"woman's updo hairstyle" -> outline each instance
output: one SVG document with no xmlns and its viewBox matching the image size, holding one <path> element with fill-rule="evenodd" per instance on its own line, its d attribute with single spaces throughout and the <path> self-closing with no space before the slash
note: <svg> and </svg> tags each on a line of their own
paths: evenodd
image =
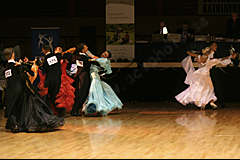
<svg viewBox="0 0 240 160">
<path fill-rule="evenodd" d="M 41 56 L 37 58 L 36 63 L 37 66 L 40 66 L 44 63 L 45 59 L 43 56 Z"/>
<path fill-rule="evenodd" d="M 205 49 L 202 49 L 202 53 L 205 54 L 210 52 L 210 47 L 206 47 Z"/>
</svg>

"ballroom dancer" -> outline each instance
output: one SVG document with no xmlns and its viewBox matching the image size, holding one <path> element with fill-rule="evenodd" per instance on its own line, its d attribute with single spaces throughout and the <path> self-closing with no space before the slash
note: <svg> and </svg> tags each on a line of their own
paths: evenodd
<svg viewBox="0 0 240 160">
<path fill-rule="evenodd" d="M 74 81 L 75 80 L 71 78 L 67 75 L 66 70 L 66 69 L 68 62 L 65 58 L 65 60 L 62 59 L 60 63 L 61 63 L 61 68 L 62 72 L 61 79 L 61 83 L 60 90 L 56 97 L 56 101 L 55 101 L 58 105 L 55 107 L 60 108 L 65 108 L 67 112 L 70 112 L 74 103 L 75 93 L 74 95 L 75 89 L 72 85 L 72 84 Z M 57 47 L 55 50 L 55 53 L 63 53 L 62 49 L 61 47 Z M 67 51 L 65 52 L 70 52 L 68 51 Z"/>
<path fill-rule="evenodd" d="M 68 52 L 58 53 L 51 53 L 50 50 L 50 46 L 43 43 L 42 50 L 45 55 L 45 60 L 43 64 L 43 68 L 46 73 L 46 75 L 45 86 L 48 87 L 48 92 L 47 96 L 44 97 L 46 102 L 49 106 L 51 109 L 51 102 L 60 117 L 66 117 L 66 114 L 67 112 L 65 108 L 57 108 L 56 100 L 56 96 L 59 92 L 61 84 L 61 74 L 62 76 L 60 60 L 63 59 L 67 59 L 72 56 L 70 55 L 77 49 L 75 48 L 74 48 Z"/>
<path fill-rule="evenodd" d="M 70 112 L 74 103 L 75 93 L 74 95 L 75 89 L 71 84 L 75 81 L 67 75 L 66 71 L 66 67 L 68 63 L 69 62 L 65 59 L 61 59 L 60 64 L 61 62 L 61 72 L 62 70 L 61 79 L 61 84 L 59 92 L 56 96 L 55 104 L 56 103 L 57 103 L 56 107 L 59 108 L 65 108 L 67 112 Z M 46 96 L 48 88 L 46 86 L 45 88 L 45 83 L 46 75 L 43 75 L 42 71 L 40 70 L 38 70 L 40 81 L 37 86 L 40 90 L 39 92 L 42 97 Z M 54 51 L 55 54 L 59 53 L 63 53 L 62 48 L 60 47 L 56 47 Z M 53 110 L 56 115 L 57 113 L 56 109 L 55 109 L 52 104 L 52 110 Z M 67 52 L 70 50 L 66 51 Z"/>
<path fill-rule="evenodd" d="M 102 116 L 106 116 L 108 113 L 117 108 L 122 110 L 122 103 L 110 86 L 105 82 L 101 80 L 99 74 L 102 70 L 100 70 L 98 66 L 94 65 L 91 65 L 90 70 L 91 84 L 89 92 L 89 95 L 84 105 L 82 110 L 85 114 L 86 115 L 92 114 L 96 112 L 102 114 Z M 88 59 L 91 61 L 97 61 L 100 65 L 105 71 L 106 72 L 102 74 L 110 74 L 112 73 L 110 61 L 108 58 L 111 58 L 111 53 L 110 51 L 106 51 L 101 54 L 101 58 L 95 59 Z"/>
<path fill-rule="evenodd" d="M 15 54 L 13 48 L 6 48 L 4 52 L 4 54 L 8 61 L 7 66 L 4 72 L 7 83 L 6 91 L 5 92 L 6 104 L 6 108 L 5 117 L 7 118 L 7 122 L 5 128 L 7 129 L 11 129 L 12 133 L 17 133 L 18 131 L 19 126 L 18 122 L 20 117 L 21 111 L 23 104 L 23 95 L 22 97 L 23 89 L 23 85 L 22 71 L 30 73 L 33 77 L 34 73 L 25 65 L 21 66 L 14 66 L 16 65 L 15 58 Z"/>
<path fill-rule="evenodd" d="M 77 72 L 75 73 L 73 77 L 75 81 L 75 100 L 71 113 L 72 116 L 83 116 L 79 113 L 80 109 L 82 112 L 82 108 L 85 101 L 88 95 L 90 86 L 90 68 L 91 64 L 95 64 L 95 65 L 99 66 L 98 62 L 90 62 L 89 60 L 89 56 L 85 55 L 88 50 L 88 48 L 86 44 L 84 43 L 80 43 L 78 46 L 78 51 L 80 52 L 75 52 L 71 59 L 70 64 L 76 64 L 77 68 Z"/>
<path fill-rule="evenodd" d="M 218 69 L 216 66 L 213 66 L 211 70 L 210 68 L 210 77 L 211 77 L 215 92 L 216 96 L 218 97 L 216 102 L 220 104 L 221 108 L 225 108 L 226 106 L 223 101 L 223 98 L 222 87 L 219 80 Z M 210 58 L 221 58 L 216 55 L 215 54 L 216 50 L 217 52 L 217 47 L 218 47 L 216 42 L 210 42 L 210 47 L 211 51 L 210 51 L 211 53 L 207 56 Z M 199 64 L 199 68 L 203 67 L 200 62 Z M 198 61 L 199 61 L 199 58 L 195 59 Z M 196 55 L 198 56 L 197 53 Z"/>
<path fill-rule="evenodd" d="M 185 58 L 182 62 L 183 67 L 187 73 L 186 80 L 185 78 L 185 83 L 190 85 L 188 88 L 176 96 L 175 97 L 178 101 L 184 105 L 185 105 L 189 103 L 194 103 L 194 104 L 202 109 L 205 109 L 205 105 L 209 103 L 210 101 L 210 105 L 215 109 L 219 107 L 214 103 L 217 99 L 216 95 L 215 97 L 214 88 L 209 73 L 211 68 L 217 64 L 222 63 L 220 64 L 227 65 L 231 62 L 231 58 L 235 59 L 236 55 L 233 52 L 231 56 L 217 59 L 215 58 L 209 58 L 208 55 L 212 53 L 211 52 L 210 47 L 206 47 L 206 48 L 202 50 L 203 55 L 193 54 L 195 53 L 187 52 L 189 56 Z M 195 71 L 195 70 L 192 64 L 191 56 L 195 56 L 194 57 L 198 56 L 199 60 L 203 66 L 204 67 L 202 67 Z"/>
<path fill-rule="evenodd" d="M 32 84 L 36 78 L 38 73 L 38 68 L 43 65 L 44 61 L 45 61 L 44 57 L 38 57 L 34 62 L 31 68 L 34 74 L 32 76 L 28 73 L 22 72 L 21 74 L 24 81 L 23 90 L 22 94 L 23 102 L 22 108 L 20 116 L 18 123 L 19 127 L 18 128 L 18 132 L 39 132 L 52 131 L 59 128 L 64 125 L 64 118 L 60 117 L 59 117 L 53 113 L 52 109 L 48 107 L 48 106 L 43 99 L 42 99 L 35 86 L 32 85 Z M 20 66 L 22 65 L 20 64 L 16 64 Z"/>
</svg>

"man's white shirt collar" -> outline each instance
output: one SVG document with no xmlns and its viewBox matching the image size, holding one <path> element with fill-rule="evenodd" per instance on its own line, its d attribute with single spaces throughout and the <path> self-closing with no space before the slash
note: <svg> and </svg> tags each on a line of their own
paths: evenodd
<svg viewBox="0 0 240 160">
<path fill-rule="evenodd" d="M 9 60 L 8 63 L 12 63 L 11 62 L 15 63 L 15 60 Z"/>
<path fill-rule="evenodd" d="M 50 54 L 52 52 L 47 52 L 46 55 Z"/>
<path fill-rule="evenodd" d="M 86 54 L 84 53 L 79 52 L 79 55 L 85 55 L 86 57 Z"/>
</svg>

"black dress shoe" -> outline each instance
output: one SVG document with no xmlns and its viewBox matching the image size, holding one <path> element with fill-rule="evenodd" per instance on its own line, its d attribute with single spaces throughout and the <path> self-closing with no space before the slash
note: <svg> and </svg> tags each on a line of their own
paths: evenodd
<svg viewBox="0 0 240 160">
<path fill-rule="evenodd" d="M 71 115 L 74 116 L 82 116 L 80 113 L 76 112 L 71 112 Z"/>
<path fill-rule="evenodd" d="M 16 124 L 14 124 L 11 129 L 12 132 L 14 133 L 18 133 L 19 131 L 18 125 Z"/>
</svg>

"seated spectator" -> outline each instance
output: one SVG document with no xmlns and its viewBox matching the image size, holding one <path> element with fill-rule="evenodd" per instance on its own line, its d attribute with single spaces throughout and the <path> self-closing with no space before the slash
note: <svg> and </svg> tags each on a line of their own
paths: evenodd
<svg viewBox="0 0 240 160">
<path fill-rule="evenodd" d="M 163 21 L 161 22 L 160 23 L 160 29 L 158 29 L 158 30 L 153 33 L 155 34 L 163 34 L 163 27 L 166 27 L 166 23 Z"/>
<path fill-rule="evenodd" d="M 189 22 L 187 21 L 183 21 L 182 24 L 182 28 L 177 29 L 176 33 L 181 34 L 182 34 L 182 41 L 184 42 L 188 40 L 192 41 L 194 37 L 194 30 L 189 28 Z"/>
<path fill-rule="evenodd" d="M 226 33 L 226 38 L 235 39 L 240 39 L 240 19 L 238 18 L 238 14 L 236 13 L 232 13 L 231 16 L 232 18 L 228 20 L 227 24 Z"/>
</svg>

